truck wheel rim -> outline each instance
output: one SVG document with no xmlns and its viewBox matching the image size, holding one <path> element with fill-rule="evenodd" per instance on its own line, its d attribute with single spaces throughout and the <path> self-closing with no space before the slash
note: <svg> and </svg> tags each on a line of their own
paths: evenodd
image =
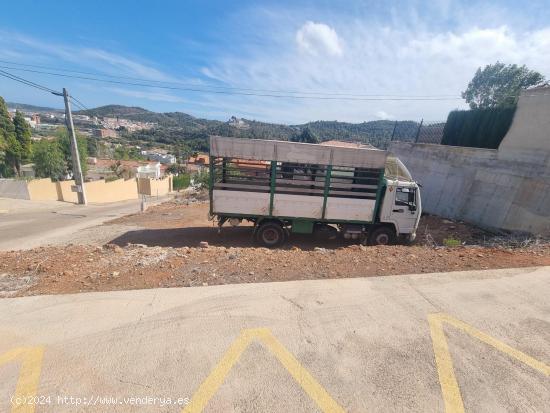
<svg viewBox="0 0 550 413">
<path fill-rule="evenodd" d="M 267 244 L 274 244 L 278 241 L 279 237 L 278 232 L 274 229 L 266 229 L 262 234 L 262 240 Z"/>
<path fill-rule="evenodd" d="M 376 238 L 376 244 L 381 245 L 385 245 L 389 243 L 389 238 L 387 234 L 379 234 Z"/>
</svg>

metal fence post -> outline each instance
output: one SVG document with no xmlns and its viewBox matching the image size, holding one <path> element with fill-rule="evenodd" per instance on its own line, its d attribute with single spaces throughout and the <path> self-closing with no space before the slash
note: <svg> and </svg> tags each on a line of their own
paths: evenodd
<svg viewBox="0 0 550 413">
<path fill-rule="evenodd" d="M 423 124 L 423 120 L 422 118 L 418 128 L 417 134 L 415 139 L 415 143 L 419 143 L 418 142 L 420 136 L 420 132 Z"/>
<path fill-rule="evenodd" d="M 396 121 L 395 120 L 390 141 L 393 141 L 394 139 L 395 134 L 397 125 L 398 122 Z"/>
</svg>

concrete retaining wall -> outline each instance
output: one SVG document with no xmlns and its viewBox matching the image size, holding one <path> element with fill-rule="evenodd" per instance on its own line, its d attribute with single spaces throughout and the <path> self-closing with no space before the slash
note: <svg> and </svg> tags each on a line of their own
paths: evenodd
<svg viewBox="0 0 550 413">
<path fill-rule="evenodd" d="M 23 199 L 30 199 L 26 181 L 22 180 L 6 179 L 0 179 L 0 197 L 8 198 Z"/>
<path fill-rule="evenodd" d="M 162 179 L 138 178 L 137 183 L 138 190 L 139 194 L 147 195 L 152 196 L 163 196 L 167 194 L 173 190 L 172 176 L 168 176 Z"/>
<path fill-rule="evenodd" d="M 421 192 L 424 211 L 451 218 L 461 219 L 484 226 L 549 235 L 550 233 L 550 86 L 522 91 L 510 129 L 497 150 L 445 146 L 440 145 L 393 142 L 389 150 L 402 160 L 412 174 L 413 178 L 423 185 Z"/>
<path fill-rule="evenodd" d="M 544 234 L 550 234 L 550 167 L 530 163 L 500 158 L 497 150 L 456 147 L 437 145 L 394 142 L 389 150 L 400 158 L 410 171 L 414 179 L 424 186 L 421 190 L 423 211 L 446 217 L 465 220 L 482 226 Z"/>
<path fill-rule="evenodd" d="M 93 203 L 107 203 L 134 199 L 138 199 L 140 194 L 155 196 L 162 196 L 167 194 L 172 191 L 172 177 L 170 176 L 160 180 L 145 178 L 125 180 L 121 179 L 109 182 L 101 180 L 84 183 L 88 202 Z M 72 181 L 53 182 L 48 178 L 29 181 L 8 179 L 0 180 L 0 197 L 26 199 L 38 201 L 54 200 L 68 202 L 77 203 L 77 193 L 72 191 L 71 188 L 76 183 Z"/>
<path fill-rule="evenodd" d="M 29 199 L 39 201 L 58 200 L 62 200 L 62 196 L 58 188 L 59 183 L 53 182 L 48 178 L 43 179 L 36 179 L 28 182 L 27 186 L 30 197 Z"/>
</svg>

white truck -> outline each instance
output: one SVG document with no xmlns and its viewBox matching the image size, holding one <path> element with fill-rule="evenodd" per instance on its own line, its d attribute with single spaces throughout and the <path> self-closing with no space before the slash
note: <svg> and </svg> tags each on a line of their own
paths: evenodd
<svg viewBox="0 0 550 413">
<path fill-rule="evenodd" d="M 220 228 L 226 221 L 235 227 L 244 220 L 253 222 L 255 240 L 260 244 L 270 248 L 282 245 L 291 233 L 312 234 L 322 234 L 330 238 L 340 235 L 347 239 L 356 239 L 371 245 L 391 244 L 400 241 L 414 241 L 421 212 L 421 201 L 419 187 L 403 164 L 385 151 L 368 148 L 354 148 L 269 140 L 242 139 L 212 136 L 210 140 L 209 173 L 210 216 L 217 219 Z"/>
</svg>

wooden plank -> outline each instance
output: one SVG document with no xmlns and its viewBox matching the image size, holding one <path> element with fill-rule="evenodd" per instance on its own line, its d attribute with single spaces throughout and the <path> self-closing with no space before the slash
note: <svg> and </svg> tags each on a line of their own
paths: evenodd
<svg viewBox="0 0 550 413">
<path fill-rule="evenodd" d="M 216 156 L 254 160 L 289 162 L 311 164 L 343 166 L 380 169 L 384 168 L 387 155 L 386 151 L 363 148 L 347 148 L 281 141 L 245 139 L 214 136 L 210 137 L 210 150 L 211 156 Z"/>
<path fill-rule="evenodd" d="M 274 197 L 274 201 L 273 216 L 284 216 L 321 219 L 323 200 L 322 196 L 295 195 L 289 194 L 282 194 L 276 193 Z"/>
<path fill-rule="evenodd" d="M 326 211 L 325 215 L 326 219 L 356 220 L 359 221 L 372 221 L 374 214 L 375 205 L 376 203 L 374 199 L 361 199 L 339 198 L 335 198 L 329 197 L 327 201 Z"/>
<path fill-rule="evenodd" d="M 225 191 L 215 189 L 213 192 L 213 212 L 217 214 L 221 213 L 232 214 L 230 213 L 250 215 L 268 215 L 270 194 L 269 193 L 265 193 L 238 191 Z"/>
</svg>

